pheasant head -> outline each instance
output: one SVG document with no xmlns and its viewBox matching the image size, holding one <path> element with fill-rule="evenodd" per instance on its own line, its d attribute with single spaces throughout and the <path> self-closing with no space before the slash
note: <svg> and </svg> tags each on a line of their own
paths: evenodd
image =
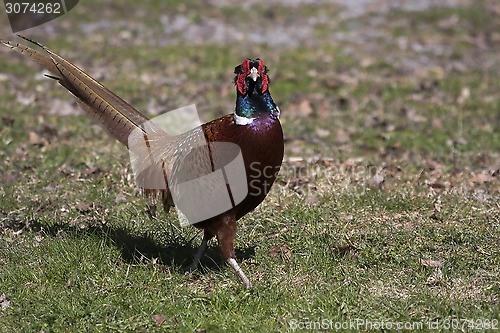
<svg viewBox="0 0 500 333">
<path fill-rule="evenodd" d="M 250 123 L 255 119 L 262 115 L 272 115 L 279 118 L 279 109 L 273 101 L 269 91 L 270 80 L 267 74 L 268 70 L 263 61 L 258 59 L 245 59 L 242 64 L 235 67 L 235 83 L 237 90 L 237 97 L 235 111 L 235 122 L 239 125 L 246 125 Z"/>
</svg>

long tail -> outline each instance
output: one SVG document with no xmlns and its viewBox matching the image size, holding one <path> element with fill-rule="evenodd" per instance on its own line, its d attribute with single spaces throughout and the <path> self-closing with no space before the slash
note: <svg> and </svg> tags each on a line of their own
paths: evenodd
<svg viewBox="0 0 500 333">
<path fill-rule="evenodd" d="M 137 129 L 143 130 L 141 125 L 149 120 L 146 117 L 133 107 L 76 66 L 39 43 L 24 37 L 18 36 L 42 48 L 45 54 L 37 51 L 21 44 L 0 40 L 1 43 L 15 51 L 27 56 L 32 60 L 47 69 L 51 74 L 47 76 L 58 81 L 64 87 L 74 95 L 79 105 L 96 121 L 112 134 L 115 138 L 128 147 L 128 139 L 130 134 Z"/>
</svg>

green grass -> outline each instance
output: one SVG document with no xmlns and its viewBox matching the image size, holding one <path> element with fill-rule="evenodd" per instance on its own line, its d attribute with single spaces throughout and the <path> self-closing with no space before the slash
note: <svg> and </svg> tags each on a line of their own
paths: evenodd
<svg viewBox="0 0 500 333">
<path fill-rule="evenodd" d="M 131 177 L 127 151 L 81 114 L 60 115 L 63 109 L 72 111 L 71 97 L 53 82 L 37 78 L 40 69 L 4 49 L 0 50 L 0 332 L 251 332 L 285 332 L 317 323 L 333 323 L 325 331 L 353 321 L 422 323 L 424 332 L 437 321 L 442 329 L 452 319 L 458 320 L 462 331 L 473 331 L 473 325 L 496 323 L 500 320 L 499 250 L 500 222 L 498 169 L 500 156 L 498 52 L 493 52 L 499 18 L 487 0 L 471 6 L 369 14 L 346 20 L 336 16 L 342 9 L 326 5 L 290 7 L 276 4 L 271 7 L 209 6 L 178 1 L 142 3 L 138 17 L 153 13 L 184 16 L 194 24 L 203 24 L 207 18 L 250 33 L 250 24 L 277 26 L 312 16 L 299 24 L 308 24 L 324 12 L 333 17 L 311 28 L 311 44 L 286 46 L 235 40 L 218 43 L 163 42 L 163 26 L 156 20 L 131 20 L 131 40 L 122 36 L 135 2 L 122 2 L 104 7 L 100 1 L 79 4 L 71 15 L 72 32 L 62 20 L 53 22 L 61 31 L 30 30 L 31 36 L 80 66 L 143 111 L 152 115 L 195 102 L 204 121 L 234 110 L 233 67 L 243 58 L 260 56 L 270 68 L 271 90 L 282 111 L 286 153 L 280 176 L 264 204 L 238 222 L 237 258 L 254 287 L 246 291 L 223 261 L 215 243 L 211 243 L 197 272 L 190 276 L 183 274 L 202 238 L 197 229 L 179 227 L 175 213 L 154 212 L 150 202 L 139 194 Z M 79 30 L 94 21 L 110 21 L 88 36 Z M 398 37 L 424 46 L 422 50 L 400 47 Z M 334 39 L 334 32 L 350 33 L 352 38 Z M 433 51 L 451 45 L 457 46 L 443 53 Z"/>
</svg>

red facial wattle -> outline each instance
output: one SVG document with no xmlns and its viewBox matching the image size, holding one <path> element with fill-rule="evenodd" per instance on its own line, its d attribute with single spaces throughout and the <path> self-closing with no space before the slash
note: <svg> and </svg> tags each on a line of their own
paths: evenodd
<svg viewBox="0 0 500 333">
<path fill-rule="evenodd" d="M 258 72 L 260 76 L 262 79 L 262 93 L 264 93 L 268 88 L 269 80 L 267 74 L 265 74 L 266 70 L 266 66 L 265 66 L 263 61 L 261 60 L 259 60 Z"/>
<path fill-rule="evenodd" d="M 244 95 L 246 94 L 246 83 L 245 81 L 246 77 L 250 72 L 250 59 L 246 59 L 242 62 L 241 66 L 241 70 L 237 77 L 236 84 L 239 92 Z"/>
<path fill-rule="evenodd" d="M 246 79 L 250 74 L 252 69 L 254 66 L 257 70 L 258 77 L 260 77 L 262 81 L 260 94 L 265 93 L 268 88 L 269 81 L 267 74 L 266 75 L 267 69 L 262 60 L 258 59 L 258 65 L 253 64 L 252 67 L 252 62 L 257 62 L 250 59 L 245 59 L 242 63 L 237 74 L 236 81 L 237 88 L 240 93 L 244 95 L 247 93 L 247 86 Z"/>
</svg>

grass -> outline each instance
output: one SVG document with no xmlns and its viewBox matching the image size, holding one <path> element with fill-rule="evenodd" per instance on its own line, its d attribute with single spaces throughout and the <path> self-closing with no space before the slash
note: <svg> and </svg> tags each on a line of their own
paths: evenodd
<svg viewBox="0 0 500 333">
<path fill-rule="evenodd" d="M 238 222 L 237 258 L 255 288 L 244 290 L 212 243 L 202 261 L 202 268 L 191 276 L 183 274 L 202 238 L 195 228 L 179 228 L 175 214 L 156 211 L 134 186 L 126 150 L 77 111 L 69 96 L 49 80 L 37 78 L 40 71 L 25 59 L 0 49 L 0 331 L 4 332 L 145 332 L 278 332 L 299 330 L 330 331 L 363 319 L 360 331 L 377 330 L 373 324 L 402 322 L 424 331 L 454 323 L 454 332 L 499 326 L 499 162 L 500 141 L 498 123 L 500 81 L 498 77 L 497 31 L 498 13 L 493 2 L 475 2 L 472 6 L 372 13 L 345 20 L 337 16 L 343 9 L 325 5 L 289 7 L 284 2 L 265 8 L 187 5 L 178 1 L 145 3 L 138 16 L 151 12 L 186 17 L 193 24 L 225 24 L 255 35 L 267 27 L 290 26 L 288 18 L 305 25 L 317 21 L 306 43 L 279 44 L 282 39 L 253 43 L 234 39 L 217 43 L 192 43 L 188 35 L 170 36 L 157 20 L 140 20 L 129 27 L 132 38 L 127 39 L 126 15 L 135 3 L 125 2 L 103 8 L 101 2 L 89 1 L 74 8 L 72 33 L 63 19 L 50 23 L 61 29 L 47 32 L 43 26 L 31 30 L 33 37 L 76 63 L 150 116 L 195 102 L 204 121 L 233 110 L 232 69 L 242 57 L 260 55 L 271 68 L 272 92 L 281 109 L 287 150 L 280 177 L 265 202 Z M 82 33 L 95 21 L 102 24 L 93 34 Z M 328 13 L 337 20 L 324 20 L 321 13 Z M 336 32 L 352 38 L 335 37 Z"/>
</svg>

